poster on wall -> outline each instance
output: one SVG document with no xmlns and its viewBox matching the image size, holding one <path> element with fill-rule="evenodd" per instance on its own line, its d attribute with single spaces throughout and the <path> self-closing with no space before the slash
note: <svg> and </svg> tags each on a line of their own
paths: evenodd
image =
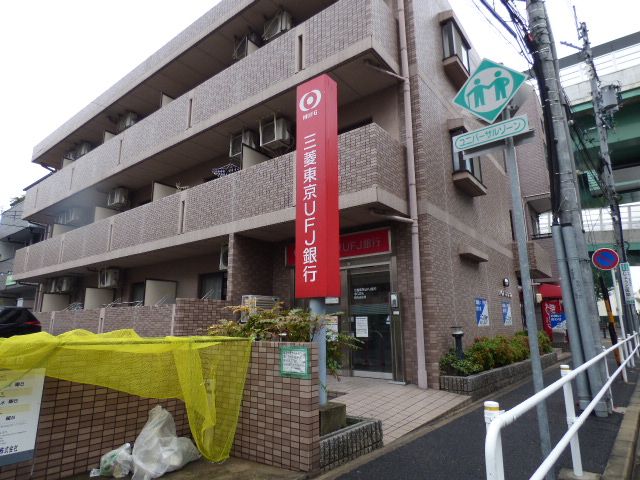
<svg viewBox="0 0 640 480">
<path fill-rule="evenodd" d="M 310 379 L 311 377 L 310 352 L 308 347 L 304 346 L 280 346 L 280 375 L 283 377 L 288 377 L 304 379 Z"/>
<path fill-rule="evenodd" d="M 542 316 L 542 321 L 543 329 L 551 340 L 553 337 L 553 329 L 566 329 L 566 324 L 565 315 L 561 299 L 545 299 L 540 305 Z"/>
<path fill-rule="evenodd" d="M 502 313 L 503 325 L 506 326 L 513 326 L 512 319 L 511 302 L 503 301 L 502 304 Z"/>
<path fill-rule="evenodd" d="M 356 316 L 355 319 L 355 333 L 356 337 L 363 338 L 368 338 L 368 316 Z"/>
<path fill-rule="evenodd" d="M 338 334 L 339 329 L 338 316 L 328 316 L 325 321 L 325 325 L 327 332 L 327 340 L 335 340 Z"/>
<path fill-rule="evenodd" d="M 45 374 L 45 369 L 34 369 L 21 376 L 17 375 L 15 371 L 0 370 L 0 385 L 8 385 L 0 391 L 0 467 L 33 459 Z M 9 382 L 13 378 L 19 378 L 16 380 Z"/>
<path fill-rule="evenodd" d="M 487 299 L 478 297 L 475 300 L 476 320 L 477 326 L 489 326 L 488 303 Z"/>
</svg>

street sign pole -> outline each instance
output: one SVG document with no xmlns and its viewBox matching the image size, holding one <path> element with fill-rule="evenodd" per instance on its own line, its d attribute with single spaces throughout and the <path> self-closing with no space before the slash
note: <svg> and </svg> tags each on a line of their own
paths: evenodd
<svg viewBox="0 0 640 480">
<path fill-rule="evenodd" d="M 534 391 L 539 392 L 544 389 L 544 383 L 537 334 L 538 332 L 533 300 L 533 292 L 528 255 L 527 240 L 524 211 L 522 204 L 522 199 L 515 148 L 513 138 L 509 137 L 506 141 L 506 160 L 510 179 L 513 214 L 513 223 L 517 245 L 523 296 L 525 318 L 530 349 Z M 547 458 L 551 450 L 551 444 L 546 401 L 541 401 L 536 407 L 542 457 Z M 508 107 L 505 111 L 505 116 L 510 117 Z"/>
</svg>

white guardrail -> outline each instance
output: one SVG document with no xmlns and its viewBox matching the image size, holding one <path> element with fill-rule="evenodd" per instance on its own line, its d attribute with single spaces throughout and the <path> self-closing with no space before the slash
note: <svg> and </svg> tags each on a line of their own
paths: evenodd
<svg viewBox="0 0 640 480">
<path fill-rule="evenodd" d="M 504 471 L 501 436 L 501 430 L 511 424 L 528 411 L 563 387 L 568 430 L 530 478 L 530 480 L 542 480 L 552 468 L 566 447 L 570 444 L 574 475 L 579 477 L 583 475 L 581 455 L 577 432 L 608 390 L 612 408 L 613 402 L 610 386 L 621 372 L 626 381 L 626 364 L 635 365 L 634 356 L 640 356 L 639 348 L 638 333 L 634 333 L 572 371 L 568 365 L 561 365 L 561 378 L 518 405 L 507 411 L 501 412 L 498 402 L 485 402 L 485 421 L 487 425 L 485 448 L 486 476 L 487 480 L 504 480 L 505 476 Z M 600 360 L 604 360 L 607 381 L 602 388 L 585 409 L 579 417 L 575 418 L 574 400 L 571 382 L 576 376 L 597 364 Z M 619 349 L 624 360 L 614 373 L 610 376 L 605 356 Z"/>
</svg>

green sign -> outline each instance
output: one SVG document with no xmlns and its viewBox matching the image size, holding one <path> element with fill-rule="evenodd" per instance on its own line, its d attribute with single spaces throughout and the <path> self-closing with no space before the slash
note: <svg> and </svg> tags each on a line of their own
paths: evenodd
<svg viewBox="0 0 640 480">
<path fill-rule="evenodd" d="M 494 143 L 519 134 L 529 132 L 529 127 L 528 120 L 526 115 L 522 115 L 505 121 L 496 123 L 480 129 L 458 135 L 452 138 L 454 152 L 459 152 Z"/>
<path fill-rule="evenodd" d="M 627 262 L 622 262 L 618 265 L 620 266 L 620 270 L 625 300 L 626 304 L 634 305 L 635 301 L 630 268 L 630 264 Z"/>
<path fill-rule="evenodd" d="M 468 111 L 478 117 L 490 123 L 494 122 L 525 81 L 527 77 L 519 72 L 508 68 L 496 62 L 484 58 L 478 67 L 469 78 L 454 98 L 453 103 Z"/>
<path fill-rule="evenodd" d="M 280 346 L 280 375 L 284 377 L 288 377 L 304 379 L 311 379 L 311 366 L 310 351 L 309 347 L 303 346 Z"/>
</svg>

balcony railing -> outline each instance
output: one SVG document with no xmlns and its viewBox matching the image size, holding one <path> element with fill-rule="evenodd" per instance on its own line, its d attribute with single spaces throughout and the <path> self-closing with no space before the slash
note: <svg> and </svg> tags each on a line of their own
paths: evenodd
<svg viewBox="0 0 640 480">
<path fill-rule="evenodd" d="M 582 211 L 582 217 L 584 228 L 586 232 L 593 232 L 612 231 L 613 227 L 611 215 L 609 209 L 586 209 Z M 640 229 L 640 203 L 620 205 L 620 213 L 622 226 L 623 230 Z M 540 215 L 539 220 L 539 234 L 551 234 L 552 213 L 548 212 Z"/>
<path fill-rule="evenodd" d="M 265 225 L 274 221 L 264 215 L 284 211 L 295 206 L 294 180 L 295 176 L 295 153 L 289 153 L 227 176 L 213 180 L 108 218 L 76 229 L 16 251 L 14 274 L 22 279 L 69 268 L 109 261 L 126 256 L 219 236 L 260 226 L 254 219 L 262 216 Z M 342 197 L 376 187 L 403 203 L 407 196 L 406 173 L 402 146 L 377 124 L 370 124 L 339 136 L 340 166 L 340 193 Z M 385 201 L 365 196 L 351 201 L 350 206 Z M 292 211 L 286 220 L 293 220 Z"/>
<path fill-rule="evenodd" d="M 333 57 L 335 66 L 345 61 L 345 52 L 356 55 L 375 48 L 384 58 L 397 59 L 397 30 L 393 14 L 383 0 L 341 0 L 322 11 L 296 28 L 282 35 L 245 58 L 229 67 L 88 153 L 67 167 L 55 173 L 27 191 L 24 216 L 29 217 L 58 202 L 93 185 L 178 143 L 237 114 L 254 104 L 264 101 L 264 92 L 269 88 L 269 95 L 275 96 L 287 90 L 313 73 L 313 66 Z M 304 43 L 305 70 L 296 74 L 296 59 L 297 37 L 301 31 L 307 37 Z"/>
</svg>

